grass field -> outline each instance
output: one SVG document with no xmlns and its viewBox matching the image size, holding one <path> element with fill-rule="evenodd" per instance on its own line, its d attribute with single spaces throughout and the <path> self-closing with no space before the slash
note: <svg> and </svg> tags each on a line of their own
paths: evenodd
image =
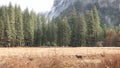
<svg viewBox="0 0 120 68">
<path fill-rule="evenodd" d="M 67 47 L 63 48 L 65 47 L 57 48 L 59 47 L 49 48 L 39 48 L 41 47 L 35 48 L 21 48 L 17 47 L 19 48 L 0 48 L 0 68 L 120 68 L 120 48 L 111 47 L 107 47 L 103 48 L 103 47 L 98 48 L 96 47 L 77 47 L 75 48 Z"/>
</svg>

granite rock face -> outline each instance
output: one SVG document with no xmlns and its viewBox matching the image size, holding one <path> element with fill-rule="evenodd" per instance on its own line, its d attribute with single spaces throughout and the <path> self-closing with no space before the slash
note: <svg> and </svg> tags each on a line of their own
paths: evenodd
<svg viewBox="0 0 120 68">
<path fill-rule="evenodd" d="M 120 0 L 54 0 L 54 3 L 52 9 L 48 14 L 49 19 L 50 18 L 53 18 L 54 16 L 54 18 L 62 14 L 63 11 L 67 11 L 66 8 L 67 10 L 70 6 L 76 4 L 74 5 L 79 5 L 83 8 L 81 8 L 82 11 L 89 10 L 87 9 L 89 6 L 96 5 L 97 5 L 98 8 L 99 6 L 98 10 L 101 16 L 105 21 L 106 22 L 111 26 L 115 24 L 117 21 L 118 23 L 118 19 L 119 18 L 115 17 L 117 19 L 113 20 L 115 18 L 111 18 L 115 16 L 115 14 L 119 14 L 116 12 L 120 11 Z M 114 11 L 110 13 L 110 10 L 112 10 Z M 105 13 L 104 11 L 105 8 Z M 115 23 L 110 23 L 113 22 Z"/>
<path fill-rule="evenodd" d="M 111 6 L 116 8 L 120 8 L 120 0 L 54 0 L 54 4 L 52 10 L 48 13 L 52 16 L 57 16 L 63 11 L 67 8 L 70 6 L 68 5 L 71 5 L 75 3 L 76 1 L 80 1 L 83 5 L 83 6 L 87 6 L 89 4 L 94 4 L 98 3 L 100 7 L 110 7 Z"/>
</svg>

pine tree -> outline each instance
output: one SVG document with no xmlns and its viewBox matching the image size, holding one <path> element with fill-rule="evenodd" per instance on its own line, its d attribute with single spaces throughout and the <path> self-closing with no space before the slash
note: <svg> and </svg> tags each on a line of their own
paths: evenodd
<svg viewBox="0 0 120 68">
<path fill-rule="evenodd" d="M 76 33 L 77 35 L 77 29 L 76 31 L 77 27 L 76 27 L 78 22 L 78 18 L 75 7 L 72 8 L 74 9 L 72 9 L 70 18 L 69 22 L 71 29 L 72 33 L 71 34 L 71 44 L 69 45 L 74 46 L 78 46 L 77 37 Z"/>
<path fill-rule="evenodd" d="M 94 19 L 93 12 L 92 11 L 88 11 L 87 10 L 86 15 L 87 29 L 87 44 L 88 46 L 92 46 L 95 45 L 96 31 L 96 29 Z"/>
<path fill-rule="evenodd" d="M 47 31 L 46 35 L 47 33 L 47 45 L 50 46 L 52 41 L 51 38 L 52 40 L 52 34 L 51 36 L 52 32 L 52 23 L 49 19 L 48 22 L 47 27 L 48 27 Z"/>
<path fill-rule="evenodd" d="M 61 31 L 60 32 L 61 28 L 60 30 L 61 25 L 61 21 L 62 21 L 61 17 L 56 18 L 56 21 L 55 21 L 57 24 L 57 45 L 60 46 L 62 45 L 61 36 L 62 38 L 61 34 L 59 34 Z"/>
<path fill-rule="evenodd" d="M 16 44 L 19 46 L 24 45 L 24 41 L 23 28 L 23 22 L 21 8 L 19 6 L 18 8 L 16 4 L 15 9 L 15 22 L 16 36 Z"/>
<path fill-rule="evenodd" d="M 100 40 L 102 40 L 102 29 L 100 25 L 100 20 L 97 8 L 95 7 L 97 6 L 94 6 L 93 11 L 94 20 L 96 29 L 95 28 L 96 34 L 95 42 L 96 40 L 96 42 Z"/>
<path fill-rule="evenodd" d="M 5 25 L 4 36 L 4 40 L 5 44 L 4 42 L 5 46 L 12 46 L 10 45 L 11 35 L 11 31 L 10 26 L 9 17 L 7 13 L 6 15 L 6 20 Z"/>
<path fill-rule="evenodd" d="M 51 45 L 55 45 L 53 46 L 57 45 L 57 26 L 54 20 L 52 20 L 51 27 L 52 27 L 51 30 Z"/>
<path fill-rule="evenodd" d="M 47 32 L 48 44 L 54 46 L 58 45 L 57 44 L 57 26 L 54 19 L 51 21 L 49 19 L 48 24 L 48 28 Z"/>
<path fill-rule="evenodd" d="M 85 46 L 86 44 L 86 33 L 87 29 L 86 25 L 87 27 L 84 16 L 81 12 L 80 17 L 79 21 L 80 19 L 78 26 L 78 35 L 79 33 L 78 39 L 81 39 L 77 42 L 81 42 L 80 43 L 81 46 Z"/>
<path fill-rule="evenodd" d="M 35 20 L 35 14 L 32 10 L 29 17 L 29 30 L 30 28 L 29 32 L 30 36 L 29 38 L 30 42 L 30 46 L 32 46 L 34 43 L 34 32 Z"/>
<path fill-rule="evenodd" d="M 2 45 L 2 42 L 4 41 L 2 41 L 4 37 L 4 25 L 2 19 L 2 17 L 0 17 L 0 45 Z"/>
<path fill-rule="evenodd" d="M 37 16 L 37 20 L 36 24 L 35 28 L 36 26 L 35 35 L 35 45 L 39 46 L 42 45 L 42 26 L 39 14 Z"/>
<path fill-rule="evenodd" d="M 41 20 L 42 24 L 42 34 L 43 32 L 42 39 L 42 45 L 46 45 L 47 43 L 47 27 L 46 20 L 45 16 L 42 16 Z"/>
<path fill-rule="evenodd" d="M 15 13 L 14 8 L 11 3 L 9 4 L 9 8 L 8 12 L 9 16 L 10 28 L 11 34 L 10 32 L 11 35 L 10 44 L 13 46 L 17 45 L 15 44 L 16 40 L 16 36 L 15 27 Z"/>
<path fill-rule="evenodd" d="M 0 10 L 1 11 L 0 18 L 0 44 L 3 45 L 4 45 L 5 41 L 4 43 L 4 28 L 5 30 L 4 24 L 5 26 L 4 22 L 6 22 L 6 11 L 5 6 L 2 6 Z"/>
<path fill-rule="evenodd" d="M 23 24 L 24 36 L 25 45 L 28 45 L 26 46 L 30 45 L 29 36 L 30 38 L 30 30 L 29 26 L 30 28 L 29 20 L 29 16 L 30 16 L 28 8 L 26 8 L 23 13 Z"/>
<path fill-rule="evenodd" d="M 103 26 L 103 36 L 105 40 L 107 29 L 107 25 L 105 23 Z"/>
<path fill-rule="evenodd" d="M 69 45 L 71 36 L 71 30 L 69 25 L 67 21 L 67 20 L 66 16 L 63 20 L 60 18 L 59 19 L 60 22 L 58 22 L 58 45 L 61 46 L 65 46 Z"/>
<path fill-rule="evenodd" d="M 116 25 L 116 32 L 118 33 L 120 30 L 120 23 L 117 27 Z"/>
<path fill-rule="evenodd" d="M 63 33 L 64 37 L 63 35 L 64 39 L 63 38 L 64 45 L 66 45 L 66 46 L 70 44 L 71 38 L 70 40 L 71 36 L 71 29 L 68 23 L 68 21 L 66 17 L 65 16 L 63 20 L 63 24 L 64 30 L 63 31 L 64 35 Z"/>
</svg>

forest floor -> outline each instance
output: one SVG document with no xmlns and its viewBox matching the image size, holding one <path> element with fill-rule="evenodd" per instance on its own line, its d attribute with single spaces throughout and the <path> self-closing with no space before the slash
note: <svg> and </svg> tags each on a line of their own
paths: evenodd
<svg viewBox="0 0 120 68">
<path fill-rule="evenodd" d="M 53 47 L 49 48 L 33 47 L 27 47 L 25 48 L 19 47 L 15 48 L 0 48 L 0 68 L 120 68 L 120 48 L 118 47 L 74 47 L 76 48 L 68 47 Z"/>
</svg>

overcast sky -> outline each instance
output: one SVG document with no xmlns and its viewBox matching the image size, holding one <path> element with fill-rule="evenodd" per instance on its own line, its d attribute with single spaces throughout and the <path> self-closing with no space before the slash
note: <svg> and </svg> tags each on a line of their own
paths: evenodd
<svg viewBox="0 0 120 68">
<path fill-rule="evenodd" d="M 53 4 L 53 0 L 0 0 L 0 5 L 8 5 L 10 1 L 13 5 L 17 4 L 21 6 L 22 10 L 24 10 L 27 6 L 30 10 L 34 9 L 33 10 L 38 13 L 39 12 L 45 12 L 50 10 Z"/>
</svg>

